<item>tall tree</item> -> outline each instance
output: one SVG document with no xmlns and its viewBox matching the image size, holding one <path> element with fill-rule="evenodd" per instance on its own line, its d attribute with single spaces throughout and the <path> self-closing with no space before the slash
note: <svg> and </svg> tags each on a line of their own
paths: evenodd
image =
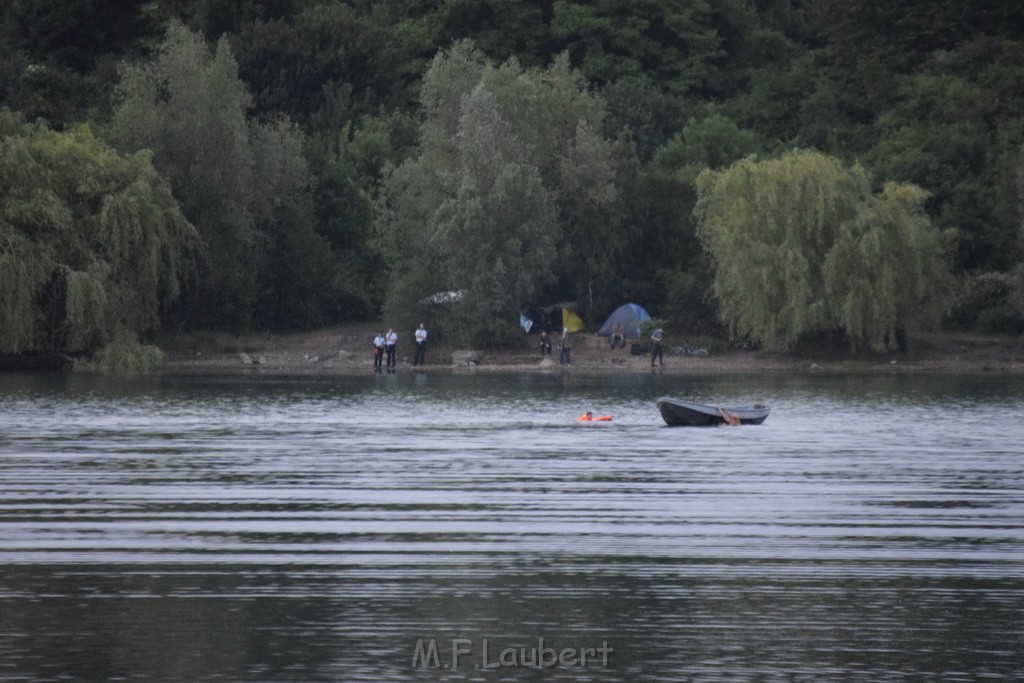
<svg viewBox="0 0 1024 683">
<path fill-rule="evenodd" d="M 438 290 L 467 289 L 464 310 L 491 310 L 491 315 L 468 320 L 469 332 L 494 338 L 514 332 L 519 310 L 547 296 L 579 296 L 598 301 L 609 290 L 613 264 L 625 237 L 620 178 L 621 158 L 628 153 L 601 137 L 603 107 L 562 57 L 544 71 L 524 69 L 513 60 L 495 68 L 471 44 L 461 43 L 436 57 L 424 80 L 422 99 L 424 115 L 419 153 L 390 174 L 383 188 L 381 232 L 389 241 L 393 267 L 386 310 L 391 316 Z M 440 270 L 429 266 L 434 255 L 449 266 Z M 484 296 L 479 305 L 471 299 Z"/>
<path fill-rule="evenodd" d="M 131 152 L 148 148 L 154 151 L 154 163 L 169 179 L 186 215 L 198 227 L 210 251 L 210 267 L 205 279 L 199 313 L 202 325 L 218 321 L 242 328 L 252 322 L 256 250 L 260 247 L 253 209 L 255 160 L 245 113 L 251 99 L 237 76 L 237 69 L 226 40 L 220 40 L 213 55 L 203 37 L 179 23 L 173 23 L 151 61 L 125 67 L 110 132 L 111 138 L 119 149 Z"/>
<path fill-rule="evenodd" d="M 0 102 L 32 119 L 43 118 L 57 130 L 75 124 L 102 111 L 116 82 L 116 64 L 159 35 L 161 28 L 151 21 L 138 0 L 8 0 L 0 4 Z"/>
<path fill-rule="evenodd" d="M 472 39 L 479 49 L 492 60 L 503 61 L 514 57 L 530 67 L 542 67 L 552 55 L 550 25 L 553 15 L 553 0 L 522 0 L 518 2 L 508 2 L 504 0 L 443 0 L 429 20 L 437 26 L 432 30 L 434 46 L 444 47 L 460 40 Z"/>
<path fill-rule="evenodd" d="M 932 191 L 927 205 L 941 227 L 957 229 L 959 235 L 958 266 L 965 271 L 988 267 L 1003 270 L 1011 266 L 1017 254 L 1016 228 L 1011 212 L 1000 212 L 999 206 L 1013 193 L 1011 176 L 997 163 L 1003 152 L 997 147 L 992 126 L 997 101 L 988 91 L 960 77 L 917 74 L 899 79 L 899 102 L 881 114 L 876 125 L 879 136 L 877 143 L 866 158 L 880 174 L 914 183 Z"/>
<path fill-rule="evenodd" d="M 309 259 L 304 255 L 330 252 L 314 231 L 313 208 L 307 197 L 311 182 L 302 153 L 301 133 L 289 122 L 259 123 L 247 118 L 250 96 L 241 81 L 226 38 L 219 41 L 213 53 L 203 38 L 179 23 L 172 23 L 163 42 L 150 62 L 127 67 L 118 90 L 119 98 L 110 129 L 110 136 L 122 150 L 153 149 L 155 165 L 169 178 L 185 213 L 199 229 L 211 254 L 200 294 L 195 301 L 196 324 L 239 329 L 253 325 L 312 324 L 320 320 L 303 305 L 297 319 L 283 315 L 282 307 L 266 305 L 268 287 L 280 300 L 300 299 L 308 303 L 312 291 L 321 286 L 326 293 L 334 276 L 321 259 Z M 285 260 L 292 276 L 282 278 Z"/>
<path fill-rule="evenodd" d="M 725 116 L 713 114 L 699 120 L 691 118 L 684 128 L 658 149 L 651 164 L 645 169 L 636 189 L 630 192 L 631 203 L 640 214 L 630 218 L 634 224 L 644 225 L 644 239 L 634 241 L 627 250 L 628 266 L 624 273 L 641 273 L 649 282 L 647 290 L 642 290 L 645 301 L 652 311 L 662 310 L 671 322 L 690 330 L 716 329 L 715 311 L 709 299 L 711 277 L 705 252 L 697 238 L 693 210 L 697 199 L 696 178 L 703 169 L 720 170 L 740 159 L 759 150 L 759 140 L 752 132 L 743 130 Z M 629 290 L 638 290 L 635 284 Z"/>
<path fill-rule="evenodd" d="M 249 85 L 254 97 L 254 110 L 257 115 L 284 114 L 303 125 L 308 132 L 335 135 L 347 124 L 355 125 L 362 117 L 396 109 L 411 112 L 415 107 L 415 85 L 435 48 L 427 25 L 413 17 L 391 16 L 391 3 L 368 3 L 369 7 L 361 7 L 362 3 L 313 2 L 292 17 L 256 21 L 242 25 L 234 38 L 242 79 Z"/>
<path fill-rule="evenodd" d="M 822 267 L 826 292 L 836 320 L 854 346 L 866 346 L 877 351 L 894 349 L 907 343 L 905 335 L 935 329 L 948 311 L 952 281 L 940 233 L 932 227 L 924 211 L 926 193 L 915 185 L 887 183 L 881 193 L 867 197 L 859 207 L 855 217 L 842 225 Z"/>
<path fill-rule="evenodd" d="M 555 0 L 552 26 L 556 50 L 569 52 L 574 64 L 591 83 L 605 85 L 624 78 L 649 79 L 675 93 L 699 92 L 708 87 L 716 71 L 716 62 L 722 59 L 720 39 L 713 26 L 711 6 L 703 0 Z"/>
<path fill-rule="evenodd" d="M 454 320 L 460 329 L 473 330 L 475 342 L 493 343 L 503 341 L 521 309 L 522 303 L 530 300 L 550 277 L 547 273 L 554 264 L 554 235 L 557 226 L 555 208 L 536 168 L 524 158 L 510 127 L 501 119 L 494 95 L 479 85 L 465 101 L 459 129 L 459 170 L 455 195 L 446 198 L 437 211 L 437 228 L 432 238 L 446 245 L 440 268 L 452 288 L 466 293 Z"/>
</svg>

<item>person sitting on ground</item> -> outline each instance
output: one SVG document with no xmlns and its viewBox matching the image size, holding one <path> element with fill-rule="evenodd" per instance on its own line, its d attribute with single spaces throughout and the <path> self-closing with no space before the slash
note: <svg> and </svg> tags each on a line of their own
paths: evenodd
<svg viewBox="0 0 1024 683">
<path fill-rule="evenodd" d="M 625 339 L 621 323 L 615 323 L 610 339 L 610 346 L 611 350 L 614 350 L 617 340 L 620 344 L 620 348 L 625 348 Z"/>
<path fill-rule="evenodd" d="M 540 351 L 542 356 L 546 354 L 550 356 L 552 352 L 552 345 L 550 337 L 548 334 L 547 330 L 542 330 L 540 334 Z"/>
</svg>

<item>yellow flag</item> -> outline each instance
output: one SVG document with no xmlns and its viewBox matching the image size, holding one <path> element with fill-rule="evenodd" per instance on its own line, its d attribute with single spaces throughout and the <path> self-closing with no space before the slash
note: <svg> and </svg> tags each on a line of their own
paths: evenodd
<svg viewBox="0 0 1024 683">
<path fill-rule="evenodd" d="M 582 320 L 574 313 L 568 309 L 564 308 L 562 310 L 563 327 L 567 329 L 570 332 L 578 332 L 583 330 L 584 326 Z"/>
</svg>

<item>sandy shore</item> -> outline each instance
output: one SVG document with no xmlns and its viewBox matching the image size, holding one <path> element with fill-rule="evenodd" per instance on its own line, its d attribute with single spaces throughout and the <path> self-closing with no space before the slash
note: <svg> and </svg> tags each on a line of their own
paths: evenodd
<svg viewBox="0 0 1024 683">
<path fill-rule="evenodd" d="M 466 372 L 566 372 L 590 374 L 657 372 L 667 374 L 784 373 L 867 373 L 1024 374 L 1024 346 L 1018 337 L 953 334 L 937 334 L 922 340 L 915 352 L 908 354 L 864 354 L 855 356 L 844 350 L 798 354 L 787 354 L 734 350 L 712 353 L 707 356 L 692 357 L 668 353 L 673 341 L 667 339 L 664 363 L 652 369 L 649 356 L 631 356 L 627 350 L 609 350 L 606 339 L 584 334 L 576 335 L 570 367 L 559 367 L 557 354 L 543 357 L 524 343 L 523 348 L 476 352 L 477 362 L 453 361 L 451 352 L 428 347 L 426 369 Z M 362 323 L 298 334 L 232 340 L 209 344 L 180 344 L 169 350 L 165 369 L 172 372 L 253 372 L 279 374 L 360 374 L 372 371 L 371 340 L 377 327 Z M 412 371 L 413 344 L 409 335 L 399 341 L 397 369 Z"/>
</svg>

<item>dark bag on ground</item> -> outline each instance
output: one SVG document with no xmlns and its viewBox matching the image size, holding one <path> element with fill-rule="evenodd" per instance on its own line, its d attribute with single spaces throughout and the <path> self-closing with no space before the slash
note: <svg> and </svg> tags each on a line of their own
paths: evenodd
<svg viewBox="0 0 1024 683">
<path fill-rule="evenodd" d="M 632 342 L 631 347 L 630 354 L 636 356 L 644 354 L 644 350 L 642 346 L 639 342 Z"/>
</svg>

